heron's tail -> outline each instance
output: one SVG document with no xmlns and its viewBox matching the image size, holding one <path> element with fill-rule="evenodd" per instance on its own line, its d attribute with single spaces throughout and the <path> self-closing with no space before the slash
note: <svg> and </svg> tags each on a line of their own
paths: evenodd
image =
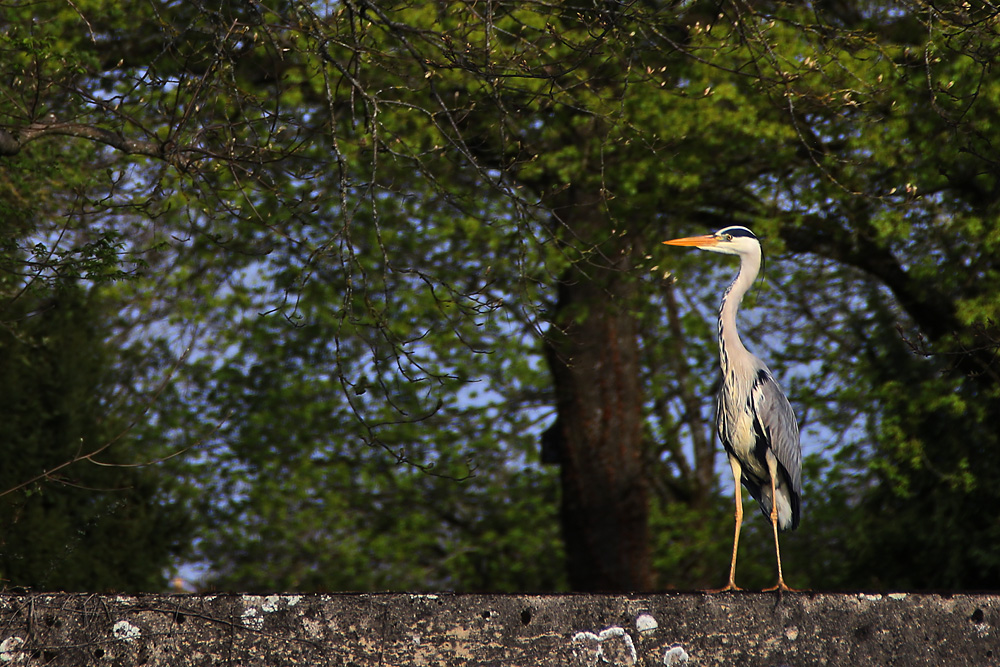
<svg viewBox="0 0 1000 667">
<path fill-rule="evenodd" d="M 786 481 L 780 480 L 776 488 L 777 498 L 778 531 L 788 531 L 795 530 L 799 524 L 800 512 L 800 498 Z M 761 485 L 759 503 L 761 511 L 770 522 L 772 501 L 770 485 Z"/>
</svg>

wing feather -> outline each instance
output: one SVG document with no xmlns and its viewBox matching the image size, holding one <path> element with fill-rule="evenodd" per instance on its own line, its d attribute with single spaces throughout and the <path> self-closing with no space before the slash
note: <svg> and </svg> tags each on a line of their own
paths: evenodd
<svg viewBox="0 0 1000 667">
<path fill-rule="evenodd" d="M 765 435 L 765 439 L 786 478 L 785 483 L 791 486 L 791 529 L 798 525 L 801 490 L 801 450 L 798 425 L 792 407 L 768 369 L 764 366 L 757 375 L 749 399 L 756 422 L 755 427 Z"/>
</svg>

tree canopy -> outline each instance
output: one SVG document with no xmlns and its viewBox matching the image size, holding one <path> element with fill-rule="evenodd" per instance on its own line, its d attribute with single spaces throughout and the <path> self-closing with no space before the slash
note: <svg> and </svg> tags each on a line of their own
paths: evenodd
<svg viewBox="0 0 1000 667">
<path fill-rule="evenodd" d="M 989 77 L 998 49 L 997 16 L 985 7 L 859 2 L 270 2 L 217 0 L 121 6 L 104 0 L 0 2 L 0 205 L 3 215 L 1 322 L 11 341 L 73 355 L 68 358 L 2 347 L 22 405 L 0 449 L 40 455 L 3 479 L 13 505 L 56 494 L 58 461 L 80 459 L 65 470 L 88 471 L 99 448 L 128 480 L 78 483 L 91 502 L 156 514 L 170 539 L 130 539 L 151 569 L 119 580 L 84 574 L 63 587 L 152 587 L 183 561 L 204 566 L 204 585 L 254 590 L 409 589 L 511 590 L 696 588 L 721 584 L 728 558 L 732 493 L 718 478 L 712 397 L 718 373 L 714 310 L 734 265 L 661 249 L 663 239 L 740 223 L 764 237 L 765 277 L 744 305 L 743 336 L 779 375 L 801 422 L 807 462 L 802 525 L 782 546 L 787 579 L 795 587 L 983 588 L 1000 585 L 1000 498 L 991 481 L 1000 459 L 992 417 L 1000 412 L 997 315 L 1000 232 L 995 151 L 1000 86 Z M 41 520 L 8 522 L 3 545 L 21 561 L 81 558 L 71 539 L 54 530 L 44 544 L 28 538 Z M 761 586 L 772 582 L 767 524 L 755 516 L 741 545 L 739 582 Z M 49 297 L 67 300 L 77 317 L 26 317 Z M 53 582 L 0 561 L 0 577 L 35 587 Z M 78 427 L 52 434 L 42 404 L 58 405 Z"/>
</svg>

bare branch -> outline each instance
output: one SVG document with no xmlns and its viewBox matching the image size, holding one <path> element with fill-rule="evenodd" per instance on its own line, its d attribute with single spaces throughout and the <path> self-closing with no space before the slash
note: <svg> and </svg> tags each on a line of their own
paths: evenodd
<svg viewBox="0 0 1000 667">
<path fill-rule="evenodd" d="M 128 155 L 142 155 L 163 160 L 185 169 L 191 162 L 181 157 L 182 152 L 191 152 L 192 148 L 182 148 L 171 142 L 161 142 L 131 139 L 118 132 L 87 124 L 77 123 L 45 122 L 47 123 L 35 123 L 13 131 L 0 128 L 0 155 L 7 156 L 17 155 L 26 143 L 42 138 L 54 136 L 67 136 L 86 139 L 107 145 Z"/>
</svg>

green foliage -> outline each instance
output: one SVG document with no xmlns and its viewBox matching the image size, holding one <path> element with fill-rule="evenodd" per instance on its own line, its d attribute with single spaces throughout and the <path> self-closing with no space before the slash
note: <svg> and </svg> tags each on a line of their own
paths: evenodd
<svg viewBox="0 0 1000 667">
<path fill-rule="evenodd" d="M 420 280 L 418 266 L 403 272 L 378 272 L 379 254 L 358 253 L 358 269 L 387 283 L 366 282 L 353 294 L 341 266 L 319 266 L 296 301 L 292 323 L 274 314 L 246 320 L 238 330 L 217 332 L 213 345 L 228 352 L 223 362 L 207 358 L 191 381 L 194 392 L 209 398 L 209 405 L 180 403 L 175 409 L 199 411 L 189 419 L 216 419 L 223 423 L 203 445 L 201 457 L 186 473 L 209 491 L 197 511 L 205 520 L 198 544 L 200 557 L 218 566 L 210 584 L 226 588 L 320 590 L 381 588 L 515 590 L 563 587 L 555 517 L 555 477 L 532 464 L 537 432 L 533 425 L 543 392 L 527 348 L 522 358 L 474 352 L 515 346 L 518 333 L 500 311 L 457 290 L 436 289 Z"/>
<path fill-rule="evenodd" d="M 765 236 L 766 280 L 745 305 L 744 337 L 781 377 L 803 422 L 807 462 L 803 524 L 783 541 L 788 579 L 796 587 L 993 587 L 1000 581 L 1000 561 L 993 555 L 1000 501 L 989 483 L 1000 465 L 992 418 L 997 412 L 997 161 L 1000 86 L 989 75 L 999 36 L 974 7 L 934 11 L 920 4 L 660 3 L 572 9 L 540 3 L 251 4 L 222 2 L 133 6 L 89 0 L 8 5 L 0 22 L 0 129 L 22 141 L 0 166 L 0 268 L 11 277 L 9 295 L 35 285 L 6 315 L 9 386 L 33 387 L 11 402 L 10 447 L 46 437 L 64 444 L 25 465 L 50 467 L 75 454 L 71 443 L 101 444 L 141 412 L 132 434 L 108 452 L 125 462 L 179 452 L 168 464 L 145 470 L 70 468 L 77 487 L 130 490 L 98 492 L 49 482 L 17 496 L 16 530 L 44 506 L 86 510 L 44 536 L 50 554 L 83 553 L 71 527 L 117 525 L 157 555 L 124 584 L 98 574 L 46 579 L 63 560 L 42 559 L 23 582 L 74 587 L 155 586 L 165 562 L 189 533 L 165 498 L 184 499 L 211 585 L 247 589 L 444 588 L 510 590 L 563 588 L 556 471 L 538 464 L 537 441 L 556 404 L 541 352 L 553 326 L 559 279 L 629 283 L 629 303 L 618 304 L 638 337 L 655 562 L 662 587 L 719 586 L 728 563 L 732 508 L 717 479 L 711 420 L 717 357 L 714 322 L 719 295 L 734 268 L 701 256 L 661 254 L 657 241 L 679 232 L 741 222 Z M 774 583 L 768 526 L 748 503 L 738 580 L 748 586 Z M 163 511 L 177 528 L 159 542 L 133 519 Z M 47 295 L 70 300 L 69 315 L 23 318 Z M 98 285 L 107 307 L 59 291 L 76 280 Z M 561 321 L 577 323 L 601 310 L 584 303 Z M 4 472 L 8 487 L 29 475 L 19 467 Z"/>
<path fill-rule="evenodd" d="M 141 457 L 153 457 L 153 449 L 137 447 L 120 421 L 107 418 L 110 358 L 103 337 L 99 299 L 69 286 L 54 294 L 31 289 L 4 312 L 9 324 L 0 334 L 4 394 L 0 403 L 0 443 L 6 463 L 0 471 L 0 488 L 8 492 L 0 498 L 0 574 L 6 585 L 51 590 L 162 590 L 168 570 L 185 549 L 190 524 L 187 515 L 169 499 L 169 482 L 154 467 L 127 467 Z"/>
</svg>

